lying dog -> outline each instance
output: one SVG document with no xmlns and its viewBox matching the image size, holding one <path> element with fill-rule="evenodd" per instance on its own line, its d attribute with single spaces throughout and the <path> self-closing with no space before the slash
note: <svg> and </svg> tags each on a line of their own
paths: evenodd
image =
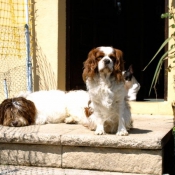
<svg viewBox="0 0 175 175">
<path fill-rule="evenodd" d="M 122 73 L 124 69 L 124 65 L 122 55 L 122 51 L 119 50 L 112 47 L 98 47 L 93 49 L 89 52 L 87 60 L 84 63 L 83 79 L 86 84 L 87 89 L 89 93 L 90 99 L 93 105 L 94 113 L 90 116 L 94 123 L 93 128 L 95 125 L 95 134 L 100 135 L 106 132 L 115 133 L 120 136 L 128 135 L 128 131 L 132 126 L 132 124 L 130 108 L 126 100 L 126 90 L 124 87 L 124 79 Z"/>
<path fill-rule="evenodd" d="M 136 101 L 137 97 L 137 94 L 140 88 L 140 85 L 136 79 L 133 74 L 133 70 L 132 65 L 130 65 L 128 70 L 123 72 L 123 73 L 125 80 L 125 87 L 127 91 L 127 99 L 130 101 Z"/>
<path fill-rule="evenodd" d="M 11 99 L 7 99 L 2 102 L 0 106 L 0 124 L 7 126 L 15 126 L 13 127 L 25 126 L 33 124 L 37 124 L 37 125 L 41 124 L 52 123 L 59 123 L 63 122 L 68 123 L 79 123 L 87 125 L 88 121 L 87 115 L 93 113 L 92 108 L 88 106 L 89 96 L 86 91 L 81 90 L 66 92 L 58 90 L 52 90 L 48 91 L 39 91 L 31 93 L 25 92 L 19 94 L 20 97 L 16 97 Z"/>
<path fill-rule="evenodd" d="M 22 97 L 14 97 L 16 98 L 9 99 L 5 99 L 0 105 L 0 124 L 6 126 L 25 126 L 30 125 L 35 123 L 35 119 L 37 111 L 36 110 L 35 106 L 33 102 Z"/>
</svg>

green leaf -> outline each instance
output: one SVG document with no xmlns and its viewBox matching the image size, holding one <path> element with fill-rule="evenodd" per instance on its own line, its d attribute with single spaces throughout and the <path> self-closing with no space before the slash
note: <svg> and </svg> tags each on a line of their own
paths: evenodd
<svg viewBox="0 0 175 175">
<path fill-rule="evenodd" d="M 165 13 L 161 15 L 161 18 L 165 18 L 169 17 L 169 13 Z"/>
<path fill-rule="evenodd" d="M 164 59 L 168 54 L 170 52 L 171 52 L 172 49 L 169 50 L 163 54 L 158 63 L 153 77 L 149 92 L 149 96 L 150 95 L 152 87 L 156 87 L 155 86 L 156 84 L 160 73 L 161 67 L 163 63 Z M 154 86 L 153 85 L 154 83 Z"/>
<path fill-rule="evenodd" d="M 175 132 L 175 127 L 173 127 L 173 132 Z M 175 134 L 175 133 L 174 133 Z"/>
<path fill-rule="evenodd" d="M 143 70 L 144 72 L 145 70 L 155 58 L 158 54 L 165 46 L 172 38 L 173 37 L 170 37 L 166 39 L 160 47 L 156 53 L 147 65 Z"/>
<path fill-rule="evenodd" d="M 163 59 L 160 63 L 159 68 L 156 75 L 154 83 L 154 88 L 156 86 L 160 72 L 162 67 L 163 61 Z"/>
<path fill-rule="evenodd" d="M 169 47 L 173 48 L 174 46 L 174 44 L 173 44 Z"/>
<path fill-rule="evenodd" d="M 175 24 L 172 24 L 171 27 L 174 28 L 175 28 Z"/>
<path fill-rule="evenodd" d="M 150 85 L 149 95 L 150 95 L 152 88 L 153 86 L 154 88 L 156 84 L 160 73 L 162 62 L 163 64 L 163 60 L 160 59 L 156 68 L 153 79 L 152 80 L 151 87 Z M 153 85 L 154 83 L 154 87 Z"/>
<path fill-rule="evenodd" d="M 165 69 L 167 73 L 168 72 L 171 72 L 171 69 L 169 67 Z"/>
<path fill-rule="evenodd" d="M 169 19 L 173 19 L 174 17 L 173 13 L 172 15 L 171 13 L 169 16 Z"/>
</svg>

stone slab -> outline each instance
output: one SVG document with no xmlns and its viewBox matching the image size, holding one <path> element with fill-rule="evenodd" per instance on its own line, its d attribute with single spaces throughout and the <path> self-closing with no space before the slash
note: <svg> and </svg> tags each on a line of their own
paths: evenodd
<svg viewBox="0 0 175 175">
<path fill-rule="evenodd" d="M 70 125 L 61 123 L 59 124 L 54 124 L 38 125 L 34 125 L 22 127 L 13 127 L 1 126 L 0 124 L 0 143 L 16 143 L 35 144 L 39 144 L 56 145 L 60 145 L 61 143 L 61 137 L 62 135 L 73 131 L 82 126 L 77 125 Z M 83 129 L 85 128 L 83 127 L 82 127 Z"/>
<path fill-rule="evenodd" d="M 36 167 L 18 166 L 4 165 L 0 165 L 0 174 L 15 175 L 44 175 L 42 174 L 49 175 L 147 175 L 145 174 L 138 174 L 128 173 L 110 172 L 100 171 L 84 170 L 68 169 L 52 168 L 40 167 Z"/>
<path fill-rule="evenodd" d="M 44 167 L 42 166 L 49 167 L 61 167 L 61 148 L 60 146 L 42 145 L 35 145 L 15 144 L 7 144 L 1 143 L 0 146 L 0 164 L 3 165 L 15 165 L 34 166 L 39 166 Z"/>
<path fill-rule="evenodd" d="M 119 149 L 113 148 L 81 147 L 72 147 L 64 146 L 63 148 L 62 161 L 62 166 L 63 168 L 84 169 L 106 171 L 110 171 L 130 173 L 139 173 L 157 175 L 162 175 L 162 151 L 160 150 L 150 150 L 128 149 Z"/>
<path fill-rule="evenodd" d="M 160 116 L 134 115 L 134 128 L 129 132 L 129 136 L 118 136 L 114 134 L 99 135 L 95 135 L 94 132 L 89 130 L 83 126 L 79 125 L 58 124 L 36 125 L 17 128 L 0 126 L 0 164 L 5 165 L 9 164 L 14 165 L 49 167 L 80 169 L 85 169 L 81 172 L 96 170 L 95 172 L 99 172 L 103 171 L 108 172 L 114 171 L 121 174 L 130 173 L 139 173 L 155 175 L 161 175 L 162 171 L 164 156 L 164 150 L 170 137 L 172 138 L 173 116 Z"/>
<path fill-rule="evenodd" d="M 127 136 L 116 136 L 115 134 L 111 135 L 109 134 L 98 136 L 100 135 L 94 135 L 94 132 L 90 132 L 89 130 L 80 128 L 71 132 L 67 133 L 62 136 L 61 143 L 62 145 L 79 146 L 107 147 L 122 148 L 146 149 L 162 149 L 163 147 L 167 142 L 167 141 L 172 133 L 173 123 L 173 117 L 171 116 L 157 116 L 139 115 L 135 115 L 133 116 L 134 122 L 134 128 L 129 131 L 129 135 Z"/>
<path fill-rule="evenodd" d="M 122 148 L 145 149 L 162 149 L 167 142 L 171 134 L 171 130 L 173 127 L 173 116 L 161 116 L 139 115 L 134 115 L 133 113 L 134 127 L 130 131 L 128 136 L 117 136 L 114 134 L 99 135 L 95 135 L 94 132 L 89 130 L 83 126 L 79 125 L 71 125 L 62 123 L 60 124 L 33 125 L 31 126 L 17 128 L 0 126 L 0 143 L 13 143 L 36 144 L 59 145 L 77 146 L 81 146 L 104 147 Z"/>
</svg>

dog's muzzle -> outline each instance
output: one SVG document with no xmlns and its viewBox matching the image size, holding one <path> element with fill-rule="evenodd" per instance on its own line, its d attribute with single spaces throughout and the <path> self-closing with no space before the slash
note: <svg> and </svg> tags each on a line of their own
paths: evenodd
<svg viewBox="0 0 175 175">
<path fill-rule="evenodd" d="M 104 59 L 103 61 L 105 65 L 108 65 L 110 62 L 110 60 L 108 59 Z"/>
</svg>

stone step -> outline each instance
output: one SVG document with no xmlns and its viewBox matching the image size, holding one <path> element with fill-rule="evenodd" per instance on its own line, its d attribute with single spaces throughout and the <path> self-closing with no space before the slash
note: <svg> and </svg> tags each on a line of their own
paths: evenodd
<svg viewBox="0 0 175 175">
<path fill-rule="evenodd" d="M 139 174 L 162 175 L 164 173 L 168 173 L 172 168 L 170 163 L 173 155 L 173 139 L 172 135 L 173 121 L 173 116 L 160 116 L 138 115 L 133 115 L 134 123 L 134 128 L 129 132 L 129 136 L 117 136 L 113 134 L 100 135 L 94 135 L 94 132 L 89 130 L 83 126 L 79 125 L 57 124 L 35 125 L 17 128 L 0 126 L 0 165 L 29 166 L 45 167 L 49 168 L 49 167 L 61 168 L 65 171 L 65 169 L 71 169 L 79 171 L 92 171 L 102 172 L 100 171 L 112 172 L 120 174 L 124 173 Z M 60 173 L 63 171 L 59 169 Z"/>
<path fill-rule="evenodd" d="M 126 173 L 110 172 L 100 171 L 84 170 L 66 169 L 57 168 L 35 167 L 20 166 L 4 165 L 0 165 L 0 174 L 3 175 L 10 175 L 8 174 L 15 175 L 44 175 L 42 174 L 49 175 L 146 175 L 144 174 L 140 174 Z"/>
</svg>

